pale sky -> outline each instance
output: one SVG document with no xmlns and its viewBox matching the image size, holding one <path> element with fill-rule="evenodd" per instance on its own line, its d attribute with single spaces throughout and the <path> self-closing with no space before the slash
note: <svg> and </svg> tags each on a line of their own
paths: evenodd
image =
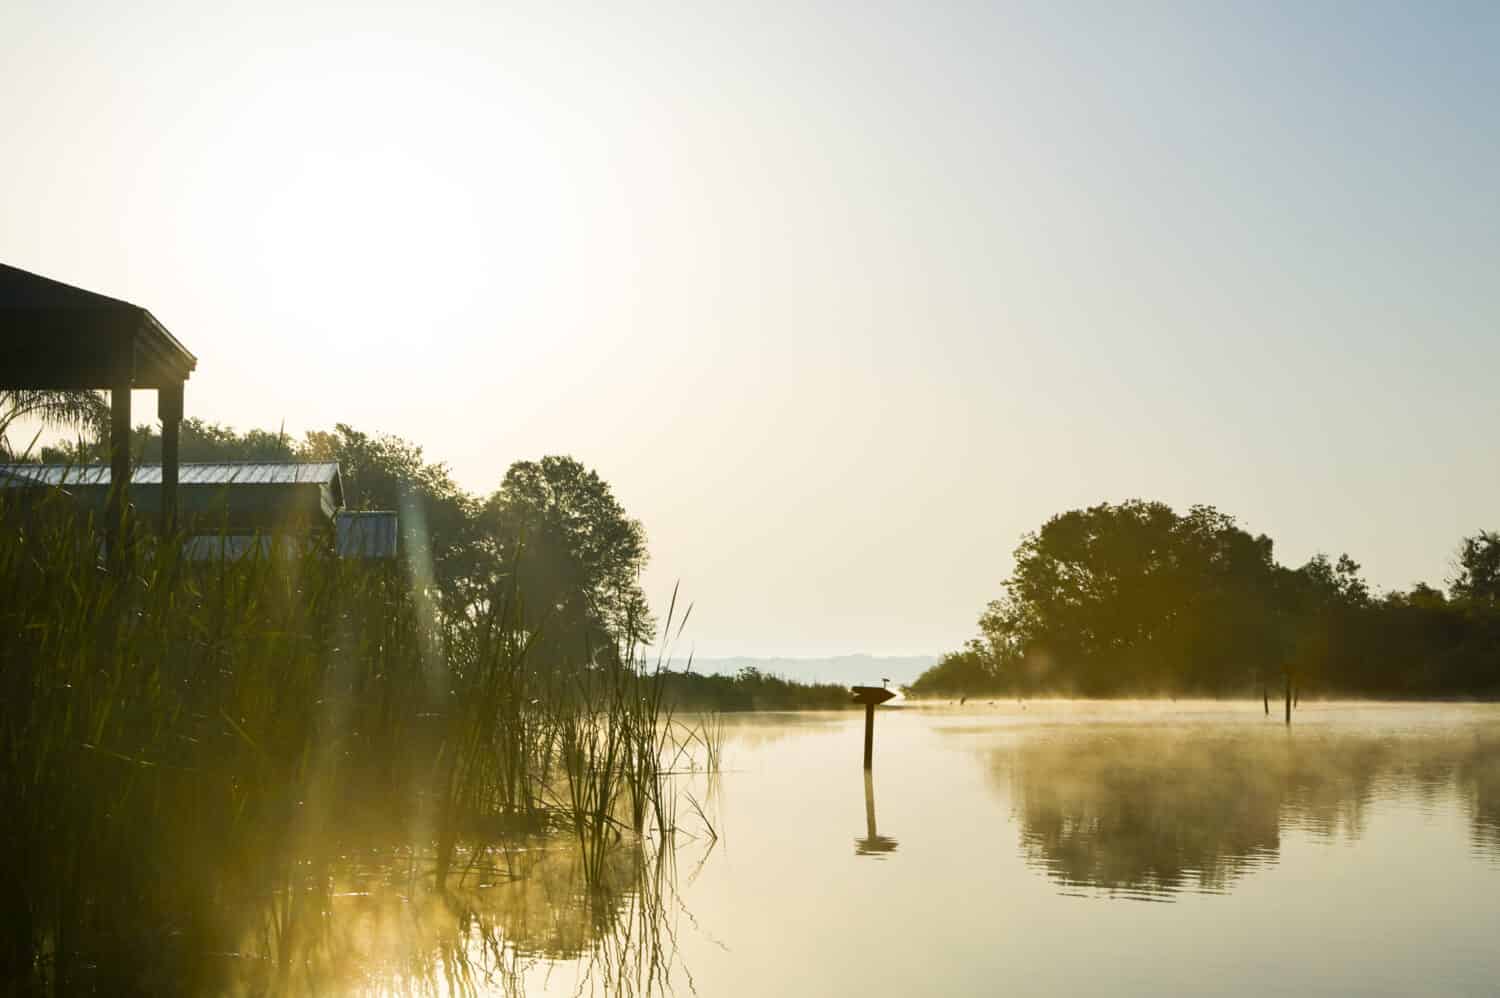
<svg viewBox="0 0 1500 998">
<path fill-rule="evenodd" d="M 1500 4 L 646 4 L 587 7 L 444 3 L 322 5 L 274 0 L 235 5 L 7 0 L 0 11 L 0 261 L 145 305 L 200 358 L 187 392 L 188 414 L 241 427 L 324 428 L 339 420 L 418 441 L 471 491 L 491 492 L 512 460 L 566 452 L 597 468 L 650 533 L 649 592 L 664 604 L 676 579 L 696 606 L 686 640 L 702 655 L 902 654 L 956 648 L 1008 572 L 1018 538 L 1056 511 L 1134 497 L 1212 504 L 1276 539 L 1281 561 L 1348 550 L 1378 588 L 1444 580 L 1461 535 L 1500 526 L 1500 96 Z"/>
</svg>

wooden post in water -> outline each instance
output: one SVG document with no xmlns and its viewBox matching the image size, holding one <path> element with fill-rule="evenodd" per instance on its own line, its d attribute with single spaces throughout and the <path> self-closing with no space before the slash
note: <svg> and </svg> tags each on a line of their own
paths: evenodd
<svg viewBox="0 0 1500 998">
<path fill-rule="evenodd" d="M 1285 674 L 1285 724 L 1289 727 L 1291 723 L 1292 701 L 1292 678 L 1289 668 Z"/>
<path fill-rule="evenodd" d="M 863 768 L 867 771 L 872 770 L 874 712 L 875 706 L 894 697 L 895 693 L 882 687 L 873 687 L 857 686 L 851 688 L 854 701 L 865 705 L 864 749 L 863 754 Z"/>
</svg>

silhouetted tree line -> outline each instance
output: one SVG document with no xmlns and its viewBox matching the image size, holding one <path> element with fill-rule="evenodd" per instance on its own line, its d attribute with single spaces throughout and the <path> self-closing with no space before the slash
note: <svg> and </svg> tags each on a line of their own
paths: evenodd
<svg viewBox="0 0 1500 998">
<path fill-rule="evenodd" d="M 838 684 L 801 682 L 745 666 L 732 675 L 715 674 L 705 675 L 689 672 L 673 672 L 666 675 L 666 695 L 679 709 L 731 711 L 823 709 L 852 709 L 849 687 Z"/>
<path fill-rule="evenodd" d="M 908 688 L 913 695 L 1062 694 L 1083 696 L 1264 694 L 1267 690 L 1389 697 L 1500 696 L 1500 534 L 1485 531 L 1463 540 L 1446 593 L 1425 583 L 1376 596 L 1349 555 L 1317 556 L 1296 569 L 1276 563 L 1271 538 L 1243 531 L 1232 517 L 1208 506 L 1195 506 L 1182 516 L 1163 503 L 1136 500 L 1061 513 L 1024 538 L 1015 553 L 1015 571 L 979 619 L 979 636 L 943 658 Z"/>
</svg>

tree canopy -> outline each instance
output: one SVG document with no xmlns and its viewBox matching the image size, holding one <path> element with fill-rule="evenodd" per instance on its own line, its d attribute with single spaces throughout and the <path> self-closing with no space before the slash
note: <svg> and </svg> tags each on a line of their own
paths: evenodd
<svg viewBox="0 0 1500 998">
<path fill-rule="evenodd" d="M 571 457 L 549 456 L 537 461 L 522 461 L 512 464 L 498 490 L 485 502 L 482 515 L 485 533 L 493 545 L 497 563 L 509 567 L 525 600 L 524 611 L 529 625 L 547 638 L 565 635 L 572 648 L 554 648 L 561 654 L 589 657 L 622 641 L 639 645 L 654 637 L 654 623 L 639 581 L 648 557 L 643 526 L 627 514 L 603 479 Z"/>
<path fill-rule="evenodd" d="M 1095 695 L 1174 684 L 1209 687 L 1228 670 L 1257 667 L 1266 655 L 1265 640 L 1254 628 L 1275 586 L 1271 540 L 1243 532 L 1230 517 L 1203 505 L 1180 517 L 1164 504 L 1134 501 L 1115 506 L 1105 504 L 1052 517 L 1037 533 L 1026 535 L 1016 553 L 1016 567 L 1003 598 L 989 605 L 980 627 L 993 648 L 1009 650 L 1043 672 L 1056 663 L 1079 663 L 1071 678 L 1079 693 Z"/>
<path fill-rule="evenodd" d="M 1478 534 L 1464 539 L 1458 555 L 1458 572 L 1451 582 L 1451 588 L 1455 598 L 1474 600 L 1493 605 L 1500 601 L 1500 533 L 1492 531 L 1483 531 Z"/>
<path fill-rule="evenodd" d="M 1500 536 L 1486 531 L 1463 541 L 1449 598 L 1426 584 L 1375 599 L 1353 558 L 1317 555 L 1295 570 L 1276 563 L 1271 538 L 1244 531 L 1232 517 L 1208 506 L 1195 506 L 1182 515 L 1160 502 L 1134 500 L 1061 513 L 1021 539 L 1013 572 L 979 620 L 979 637 L 944 658 L 910 687 L 915 694 L 1047 692 L 1094 696 L 1159 693 L 1216 695 L 1264 689 L 1274 676 L 1330 692 L 1394 695 L 1445 695 L 1500 692 Z"/>
</svg>

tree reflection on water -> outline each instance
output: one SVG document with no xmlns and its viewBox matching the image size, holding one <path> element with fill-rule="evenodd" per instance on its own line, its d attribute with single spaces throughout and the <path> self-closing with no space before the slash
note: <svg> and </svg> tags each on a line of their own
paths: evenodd
<svg viewBox="0 0 1500 998">
<path fill-rule="evenodd" d="M 1472 839 L 1475 851 L 1500 862 L 1500 743 L 1493 739 L 1486 743 L 1476 738 L 1472 749 L 1460 764 L 1458 771 L 1458 782 L 1466 795 L 1471 819 Z"/>
<path fill-rule="evenodd" d="M 226 953 L 235 994 L 461 995 L 524 994 L 533 975 L 577 975 L 570 992 L 649 995 L 674 992 L 674 975 L 686 975 L 675 946 L 678 918 L 684 914 L 677 889 L 677 849 L 674 843 L 639 842 L 615 848 L 608 856 L 602 884 L 586 888 L 578 845 L 566 835 L 507 843 L 465 858 L 467 869 L 460 885 L 436 892 L 406 856 L 389 853 L 346 858 L 319 913 L 316 929 L 298 939 L 298 958 L 289 971 L 267 962 Z M 247 908 L 242 954 L 270 952 L 288 899 L 278 895 Z"/>
<path fill-rule="evenodd" d="M 1246 731 L 1207 726 L 1154 729 L 1138 726 L 1101 728 L 1070 728 L 1032 734 L 991 757 L 990 779 L 1009 790 L 1020 828 L 1021 849 L 1027 861 L 1070 889 L 1096 890 L 1144 900 L 1169 900 L 1182 891 L 1223 893 L 1248 872 L 1279 860 L 1283 831 L 1296 828 L 1323 837 L 1361 837 L 1371 803 L 1411 795 L 1427 806 L 1456 798 L 1468 813 L 1475 850 L 1500 859 L 1500 736 L 1470 731 L 1435 734 L 1384 734 Z"/>
</svg>

